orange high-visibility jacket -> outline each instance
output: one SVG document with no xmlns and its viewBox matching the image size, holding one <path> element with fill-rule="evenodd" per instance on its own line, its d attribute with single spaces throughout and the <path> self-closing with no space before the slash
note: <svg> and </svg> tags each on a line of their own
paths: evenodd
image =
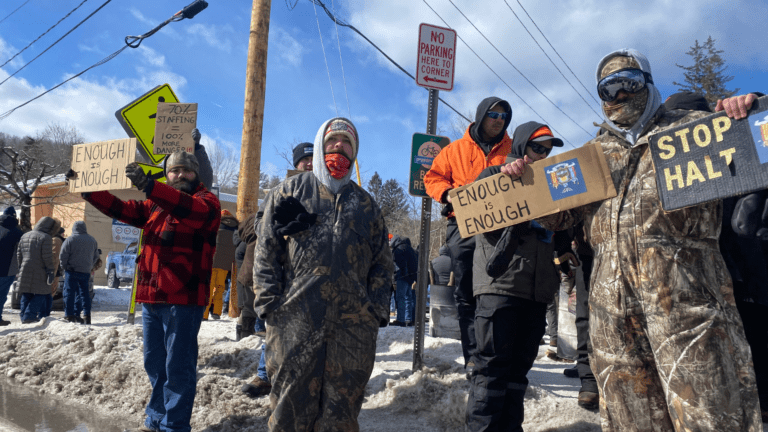
<svg viewBox="0 0 768 432">
<path fill-rule="evenodd" d="M 500 142 L 495 145 L 487 156 L 471 137 L 468 128 L 463 137 L 451 143 L 440 152 L 434 160 L 430 170 L 425 174 L 424 181 L 426 190 L 428 195 L 439 202 L 446 191 L 473 182 L 484 169 L 490 166 L 503 164 L 511 150 L 512 141 L 506 132 Z"/>
</svg>

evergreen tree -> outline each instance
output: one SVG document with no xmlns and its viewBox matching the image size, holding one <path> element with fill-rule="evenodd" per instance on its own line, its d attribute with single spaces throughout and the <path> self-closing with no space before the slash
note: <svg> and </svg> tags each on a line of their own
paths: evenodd
<svg viewBox="0 0 768 432">
<path fill-rule="evenodd" d="M 368 191 L 373 197 L 376 202 L 380 204 L 379 202 L 381 197 L 381 191 L 383 183 L 381 177 L 376 171 L 371 178 L 368 183 Z"/>
<path fill-rule="evenodd" d="M 678 91 L 688 91 L 703 94 L 711 107 L 714 108 L 718 99 L 725 99 L 735 94 L 740 89 L 728 90 L 725 85 L 734 78 L 725 74 L 727 67 L 721 55 L 724 51 L 716 49 L 714 40 L 710 35 L 706 42 L 701 45 L 696 41 L 686 54 L 692 57 L 694 64 L 690 66 L 676 65 L 685 71 L 684 75 L 685 79 L 684 83 L 672 82 L 678 86 Z"/>
</svg>

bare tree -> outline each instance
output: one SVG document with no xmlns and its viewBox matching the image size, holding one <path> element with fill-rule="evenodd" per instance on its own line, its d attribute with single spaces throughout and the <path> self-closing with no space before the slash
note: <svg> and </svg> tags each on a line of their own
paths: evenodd
<svg viewBox="0 0 768 432">
<path fill-rule="evenodd" d="M 213 173 L 213 181 L 220 187 L 226 187 L 234 184 L 239 174 L 240 162 L 238 155 L 229 148 L 211 140 L 204 144 L 208 153 Z"/>
<path fill-rule="evenodd" d="M 78 144 L 84 143 L 85 139 L 81 134 L 78 129 L 71 125 L 56 123 L 49 123 L 42 131 L 38 131 L 34 140 L 47 162 L 54 165 L 54 173 L 60 173 L 65 172 L 71 165 L 72 146 Z"/>
<path fill-rule="evenodd" d="M 31 231 L 31 217 L 30 210 L 32 205 L 33 195 L 44 177 L 55 169 L 55 165 L 47 164 L 37 157 L 31 156 L 25 150 L 18 151 L 11 147 L 7 147 L 4 142 L 0 142 L 0 178 L 5 184 L 0 184 L 0 191 L 13 198 L 13 205 L 21 205 L 20 228 L 24 231 Z M 34 149 L 33 143 L 27 143 Z"/>
</svg>

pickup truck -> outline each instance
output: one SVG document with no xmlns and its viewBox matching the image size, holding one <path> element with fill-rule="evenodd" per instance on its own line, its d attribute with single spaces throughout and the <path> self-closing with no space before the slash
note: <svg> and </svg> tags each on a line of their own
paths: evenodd
<svg viewBox="0 0 768 432">
<path fill-rule="evenodd" d="M 105 272 L 107 275 L 107 285 L 111 288 L 118 288 L 121 282 L 131 282 L 133 278 L 136 264 L 137 252 L 137 243 L 134 242 L 127 245 L 123 252 L 110 252 L 106 259 Z"/>
</svg>

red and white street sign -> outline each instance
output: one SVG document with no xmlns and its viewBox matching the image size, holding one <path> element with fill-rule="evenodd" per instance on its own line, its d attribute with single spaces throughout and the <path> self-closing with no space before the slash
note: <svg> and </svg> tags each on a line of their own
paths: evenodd
<svg viewBox="0 0 768 432">
<path fill-rule="evenodd" d="M 456 45 L 456 33 L 453 29 L 444 28 L 422 23 L 419 27 L 419 37 L 416 80 L 417 85 L 428 88 L 440 90 L 451 91 L 453 87 L 454 77 Z"/>
</svg>

